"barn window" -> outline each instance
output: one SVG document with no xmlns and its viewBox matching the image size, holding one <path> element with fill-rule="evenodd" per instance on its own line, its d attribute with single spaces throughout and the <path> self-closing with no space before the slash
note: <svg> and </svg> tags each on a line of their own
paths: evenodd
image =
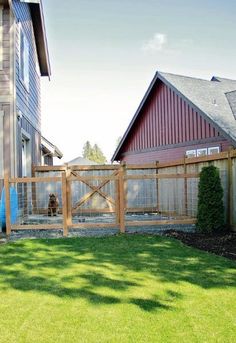
<svg viewBox="0 0 236 343">
<path fill-rule="evenodd" d="M 201 149 L 197 149 L 197 157 L 202 156 L 206 156 L 208 152 L 207 153 L 207 148 L 203 148 Z"/>
<path fill-rule="evenodd" d="M 220 151 L 219 147 L 211 147 L 209 148 L 208 149 L 208 155 L 216 154 L 220 152 Z"/>
<path fill-rule="evenodd" d="M 20 26 L 20 40 L 19 45 L 20 49 L 19 54 L 19 69 L 20 78 L 27 90 L 29 90 L 29 44 L 25 34 L 22 28 L 22 26 Z"/>
<path fill-rule="evenodd" d="M 195 157 L 196 157 L 196 150 L 187 150 L 186 153 L 186 157 L 190 158 Z"/>
</svg>

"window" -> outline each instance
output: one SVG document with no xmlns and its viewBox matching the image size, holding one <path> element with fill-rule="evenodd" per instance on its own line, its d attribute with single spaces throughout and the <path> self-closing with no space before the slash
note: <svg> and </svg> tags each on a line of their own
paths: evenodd
<svg viewBox="0 0 236 343">
<path fill-rule="evenodd" d="M 27 143 L 25 139 L 23 137 L 22 140 L 22 177 L 28 176 L 27 175 Z"/>
<path fill-rule="evenodd" d="M 20 78 L 27 90 L 29 90 L 29 44 L 27 39 L 25 35 L 21 26 L 20 27 L 20 53 L 19 62 L 20 68 L 19 72 L 20 74 Z"/>
<path fill-rule="evenodd" d="M 187 150 L 186 153 L 186 157 L 190 158 L 195 157 L 196 157 L 196 150 Z"/>
<path fill-rule="evenodd" d="M 197 149 L 197 157 L 204 156 L 208 155 L 207 154 L 207 148 L 203 148 L 201 149 Z"/>
<path fill-rule="evenodd" d="M 22 177 L 31 176 L 31 148 L 30 139 L 30 135 L 22 129 L 22 142 L 21 151 L 22 173 Z"/>
<path fill-rule="evenodd" d="M 216 154 L 220 152 L 220 151 L 219 147 L 211 147 L 209 148 L 208 149 L 208 155 Z"/>
</svg>

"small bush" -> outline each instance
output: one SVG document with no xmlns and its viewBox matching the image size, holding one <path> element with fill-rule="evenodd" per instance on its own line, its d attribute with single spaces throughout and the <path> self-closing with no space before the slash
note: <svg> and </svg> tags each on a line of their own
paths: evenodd
<svg viewBox="0 0 236 343">
<path fill-rule="evenodd" d="M 223 189 L 221 183 L 218 167 L 217 169 L 215 166 L 209 166 L 203 168 L 200 174 L 200 179 L 198 189 L 199 190 L 198 197 L 197 225 L 198 231 L 207 233 L 211 233 L 223 230 L 225 227 L 224 206 L 223 201 Z"/>
</svg>

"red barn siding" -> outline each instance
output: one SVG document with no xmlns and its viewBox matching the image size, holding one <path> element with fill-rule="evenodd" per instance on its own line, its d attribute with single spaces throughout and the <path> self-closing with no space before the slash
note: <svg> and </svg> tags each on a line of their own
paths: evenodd
<svg viewBox="0 0 236 343">
<path fill-rule="evenodd" d="M 219 146 L 221 151 L 227 151 L 230 145 L 228 141 L 223 139 L 220 141 L 193 145 L 189 145 L 178 147 L 159 150 L 153 150 L 137 152 L 132 152 L 122 155 L 120 160 L 125 161 L 130 164 L 135 164 L 150 163 L 158 161 L 161 162 L 166 162 L 183 158 L 185 156 L 186 150 L 199 149 L 208 147 L 212 147 Z"/>
<path fill-rule="evenodd" d="M 203 118 L 180 97 L 165 85 L 161 83 L 155 90 L 151 98 L 144 108 L 136 124 L 132 129 L 130 133 L 132 139 L 125 143 L 123 147 L 123 151 L 133 151 L 151 148 L 165 145 L 181 143 L 196 140 L 215 137 L 220 134 Z"/>
<path fill-rule="evenodd" d="M 125 155 L 127 161 L 131 159 L 131 154 L 133 153 L 132 161 L 139 156 L 138 159 L 141 163 L 140 157 L 144 159 L 148 162 L 152 160 L 160 159 L 164 158 L 167 154 L 166 150 L 159 150 L 165 146 L 168 151 L 168 159 L 171 159 L 172 151 L 174 152 L 175 158 L 181 157 L 185 154 L 186 150 L 196 147 L 196 141 L 201 144 L 200 140 L 204 141 L 208 140 L 212 141 L 215 137 L 219 140 L 220 133 L 208 122 L 191 107 L 184 99 L 163 83 L 159 82 L 153 89 L 129 133 L 128 137 L 124 143 L 119 155 L 119 159 L 123 160 Z M 223 137 L 221 143 L 223 151 L 226 145 L 229 146 Z M 219 142 L 212 145 L 207 144 L 207 147 L 214 146 L 219 146 Z M 141 151 L 150 149 L 149 153 Z M 178 148 L 178 144 L 185 145 Z M 171 150 L 167 146 L 172 145 Z M 136 153 L 142 153 L 142 157 Z M 150 154 L 150 159 L 147 158 L 148 154 Z"/>
</svg>

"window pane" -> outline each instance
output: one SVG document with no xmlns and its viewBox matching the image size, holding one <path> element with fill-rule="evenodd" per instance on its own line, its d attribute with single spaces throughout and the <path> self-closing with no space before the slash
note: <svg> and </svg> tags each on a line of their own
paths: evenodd
<svg viewBox="0 0 236 343">
<path fill-rule="evenodd" d="M 210 155 L 219 153 L 220 151 L 219 147 L 211 147 L 209 148 L 208 149 L 208 154 Z"/>
<path fill-rule="evenodd" d="M 207 148 L 202 148 L 204 149 L 199 149 L 197 150 L 197 154 L 198 158 L 200 156 L 206 156 L 207 154 Z"/>
<path fill-rule="evenodd" d="M 186 151 L 186 157 L 192 158 L 190 157 L 196 157 L 196 150 L 190 150 Z"/>
</svg>

